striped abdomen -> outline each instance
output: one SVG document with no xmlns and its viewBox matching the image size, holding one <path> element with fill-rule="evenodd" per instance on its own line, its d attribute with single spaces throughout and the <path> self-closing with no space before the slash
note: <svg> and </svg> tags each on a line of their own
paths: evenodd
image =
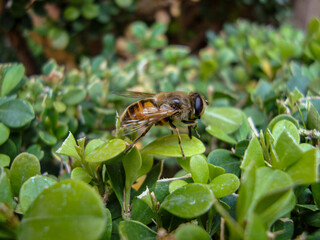
<svg viewBox="0 0 320 240">
<path fill-rule="evenodd" d="M 142 120 L 149 120 L 153 116 L 152 113 L 155 113 L 159 111 L 155 103 L 155 99 L 149 98 L 151 99 L 143 99 L 130 105 L 123 114 L 121 118 L 121 126 L 133 120 L 141 121 Z"/>
</svg>

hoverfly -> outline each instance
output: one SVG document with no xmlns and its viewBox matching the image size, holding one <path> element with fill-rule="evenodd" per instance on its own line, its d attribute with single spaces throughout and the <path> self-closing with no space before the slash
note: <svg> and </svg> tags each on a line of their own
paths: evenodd
<svg viewBox="0 0 320 240">
<path fill-rule="evenodd" d="M 207 100 L 200 94 L 196 92 L 187 93 L 178 91 L 173 91 L 169 92 L 164 92 L 156 94 L 151 93 L 133 92 L 120 93 L 120 95 L 139 98 L 143 98 L 142 99 L 128 106 L 120 118 L 120 127 L 123 131 L 124 136 L 139 131 L 143 131 L 126 149 L 126 151 L 133 147 L 136 143 L 139 140 L 146 135 L 153 125 L 160 126 L 168 126 L 172 132 L 176 131 L 178 137 L 178 141 L 183 159 L 185 156 L 181 144 L 181 139 L 179 130 L 175 124 L 180 123 L 188 127 L 188 133 L 190 140 L 192 137 L 192 133 L 191 129 L 193 129 L 199 138 L 199 135 L 196 129 L 198 125 L 197 121 L 204 112 L 205 108 L 208 104 Z"/>
</svg>

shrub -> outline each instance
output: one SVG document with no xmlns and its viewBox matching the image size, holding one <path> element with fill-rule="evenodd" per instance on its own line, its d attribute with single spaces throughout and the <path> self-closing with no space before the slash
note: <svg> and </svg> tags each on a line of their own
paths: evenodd
<svg viewBox="0 0 320 240">
<path fill-rule="evenodd" d="M 166 27 L 157 23 L 149 27 L 140 21 L 131 25 L 132 36 L 124 40 L 123 52 L 130 59 L 125 62 L 116 59 L 111 50 L 114 42 L 110 36 L 106 36 L 105 51 L 95 58 L 83 57 L 78 68 L 67 72 L 52 59 L 43 65 L 41 75 L 25 77 L 23 64 L 5 64 L 1 66 L 0 132 L 0 162 L 1 166 L 0 185 L 0 236 L 4 238 L 35 239 L 130 239 L 174 237 L 178 239 L 206 239 L 222 237 L 233 239 L 267 239 L 271 236 L 288 239 L 304 234 L 310 239 L 316 239 L 319 234 L 318 223 L 320 195 L 318 177 L 320 121 L 319 78 L 320 67 L 319 60 L 320 32 L 318 19 L 312 19 L 306 34 L 285 24 L 277 29 L 240 21 L 234 25 L 225 25 L 223 33 L 219 34 L 208 32 L 208 46 L 201 50 L 199 57 L 192 55 L 186 46 L 166 45 L 165 35 Z M 112 91 L 124 91 L 128 89 L 143 91 L 198 91 L 205 95 L 210 103 L 199 124 L 200 139 L 182 134 L 182 145 L 187 159 L 182 159 L 180 149 L 175 136 L 169 134 L 165 128 L 154 128 L 141 144 L 125 154 L 128 138 L 115 138 L 112 133 L 117 111 L 127 106 L 131 100 L 113 94 Z M 181 169 L 171 178 L 159 179 L 163 172 L 175 158 Z"/>
</svg>

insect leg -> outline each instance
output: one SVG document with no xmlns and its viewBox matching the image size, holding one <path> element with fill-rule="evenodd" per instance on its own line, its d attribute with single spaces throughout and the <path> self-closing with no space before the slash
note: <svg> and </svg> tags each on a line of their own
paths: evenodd
<svg viewBox="0 0 320 240">
<path fill-rule="evenodd" d="M 179 131 L 179 129 L 171 122 L 173 121 L 169 121 L 170 127 L 176 131 L 177 133 L 178 138 L 178 142 L 180 147 L 183 159 L 185 159 L 185 157 L 181 144 L 181 137 Z"/>
<path fill-rule="evenodd" d="M 189 136 L 190 140 L 192 138 L 191 129 L 191 127 L 199 138 L 200 138 L 200 136 L 197 130 L 196 129 L 198 126 L 198 122 L 195 120 L 182 120 L 182 123 L 186 124 L 187 125 L 188 125 Z"/>
<path fill-rule="evenodd" d="M 191 128 L 193 127 L 189 126 L 188 127 L 188 135 L 191 140 L 192 138 L 192 133 Z"/>
<path fill-rule="evenodd" d="M 138 141 L 147 134 L 147 133 L 153 125 L 152 123 L 151 125 L 146 128 L 144 132 L 143 132 L 129 145 L 125 150 L 125 152 L 132 148 L 135 144 L 137 141 Z"/>
<path fill-rule="evenodd" d="M 198 124 L 199 123 L 195 122 L 195 126 L 194 124 L 192 127 L 194 131 L 198 137 L 199 139 L 200 137 L 200 136 L 197 130 L 196 130 L 198 126 Z"/>
</svg>

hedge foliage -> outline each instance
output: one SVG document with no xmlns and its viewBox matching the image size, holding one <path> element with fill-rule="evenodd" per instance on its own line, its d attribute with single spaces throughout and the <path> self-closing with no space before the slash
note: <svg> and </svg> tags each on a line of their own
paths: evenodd
<svg viewBox="0 0 320 240">
<path fill-rule="evenodd" d="M 123 40 L 123 52 L 129 60 L 121 61 L 114 52 L 115 38 L 106 34 L 103 41 L 104 51 L 94 58 L 82 57 L 79 67 L 67 72 L 52 59 L 43 65 L 41 75 L 25 77 L 25 67 L 20 63 L 1 64 L 0 133 L 0 227 L 0 238 L 35 239 L 163 239 L 173 236 L 177 239 L 206 239 L 224 237 L 228 239 L 290 239 L 302 235 L 309 239 L 319 239 L 320 189 L 319 181 L 320 97 L 320 33 L 319 20 L 313 18 L 306 33 L 284 24 L 278 29 L 243 21 L 225 25 L 222 33 L 207 32 L 208 44 L 195 56 L 187 46 L 167 45 L 165 24 L 155 23 L 150 26 L 141 21 L 131 24 L 129 37 Z M 116 115 L 134 100 L 113 94 L 127 89 L 148 92 L 171 91 L 197 91 L 205 95 L 209 104 L 199 124 L 201 138 L 182 136 L 182 146 L 188 159 L 182 159 L 176 137 L 165 128 L 154 127 L 140 143 L 128 153 L 123 153 L 129 138 L 115 138 Z M 173 178 L 160 179 L 162 172 L 176 159 L 180 169 Z"/>
</svg>

